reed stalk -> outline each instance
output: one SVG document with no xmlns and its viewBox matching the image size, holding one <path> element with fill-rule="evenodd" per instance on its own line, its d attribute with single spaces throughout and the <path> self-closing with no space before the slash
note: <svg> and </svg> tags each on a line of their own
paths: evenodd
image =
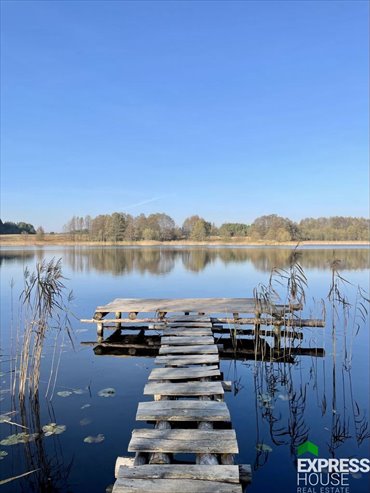
<svg viewBox="0 0 370 493">
<path fill-rule="evenodd" d="M 24 288 L 20 296 L 23 313 L 24 332 L 19 363 L 19 383 L 18 392 L 20 400 L 23 401 L 28 390 L 31 396 L 35 398 L 38 392 L 40 380 L 41 362 L 45 339 L 50 330 L 65 331 L 73 344 L 68 306 L 72 299 L 72 293 L 66 293 L 62 271 L 61 259 L 57 260 L 53 259 L 48 262 L 44 260 L 36 265 L 36 271 L 32 274 L 27 268 L 24 273 Z M 53 372 L 53 366 L 50 371 Z"/>
</svg>

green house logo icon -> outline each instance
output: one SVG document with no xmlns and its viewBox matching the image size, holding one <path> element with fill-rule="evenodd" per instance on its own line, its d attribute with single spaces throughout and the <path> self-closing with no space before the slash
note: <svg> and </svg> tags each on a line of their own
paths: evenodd
<svg viewBox="0 0 370 493">
<path fill-rule="evenodd" d="M 297 448 L 297 455 L 298 457 L 306 453 L 310 453 L 315 456 L 317 457 L 319 453 L 319 449 L 318 448 L 315 444 L 310 441 L 307 441 L 303 443 Z"/>
</svg>

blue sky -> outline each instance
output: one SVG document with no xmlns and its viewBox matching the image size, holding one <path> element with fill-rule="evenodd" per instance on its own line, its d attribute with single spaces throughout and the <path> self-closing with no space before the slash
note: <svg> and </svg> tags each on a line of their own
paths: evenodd
<svg viewBox="0 0 370 493">
<path fill-rule="evenodd" d="M 294 219 L 334 215 L 369 216 L 368 99 L 368 3 L 364 1 L 88 1 L 2 1 L 1 78 L 1 216 L 2 220 L 26 221 L 58 232 L 71 216 L 126 211 L 133 214 L 167 211 L 179 224 L 189 215 L 197 213 L 220 225 L 224 220 L 250 222 L 260 215 L 274 213 Z"/>
</svg>

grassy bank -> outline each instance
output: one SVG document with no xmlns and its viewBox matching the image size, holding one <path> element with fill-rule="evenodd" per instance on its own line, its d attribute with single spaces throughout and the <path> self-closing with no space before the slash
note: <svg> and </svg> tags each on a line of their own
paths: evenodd
<svg viewBox="0 0 370 493">
<path fill-rule="evenodd" d="M 243 237 L 237 238 L 238 237 L 225 239 L 218 237 L 209 238 L 205 241 L 182 240 L 166 241 L 129 241 L 111 242 L 91 241 L 82 235 L 73 238 L 70 234 L 46 234 L 41 238 L 36 235 L 0 235 L 0 244 L 2 247 L 21 246 L 50 246 L 54 245 L 65 246 L 218 246 L 216 245 L 234 246 L 295 246 L 298 242 L 285 242 L 267 241 L 263 240 L 259 241 Z M 369 246 L 369 242 L 363 241 L 350 241 L 304 241 L 299 244 L 304 245 L 358 245 Z"/>
</svg>

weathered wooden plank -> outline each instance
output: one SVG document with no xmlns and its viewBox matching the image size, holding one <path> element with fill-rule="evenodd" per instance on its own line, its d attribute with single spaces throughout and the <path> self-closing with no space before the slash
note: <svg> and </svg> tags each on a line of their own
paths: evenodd
<svg viewBox="0 0 370 493">
<path fill-rule="evenodd" d="M 211 366 L 196 368 L 154 368 L 150 374 L 148 379 L 151 380 L 164 380 L 162 379 L 173 380 L 198 379 L 207 377 L 220 376 L 219 366 L 215 365 Z"/>
<path fill-rule="evenodd" d="M 221 395 L 225 393 L 221 382 L 218 381 L 214 382 L 196 382 L 174 383 L 149 383 L 144 386 L 144 395 L 186 396 L 207 395 Z"/>
<path fill-rule="evenodd" d="M 235 319 L 231 318 L 213 318 L 213 323 L 212 328 L 214 328 L 218 325 L 223 324 L 231 324 L 233 328 L 237 327 L 242 329 L 244 325 L 281 326 L 300 328 L 308 327 L 323 328 L 326 326 L 325 320 L 319 319 L 284 318 L 284 313 L 282 312 L 279 318 L 271 317 L 254 318 L 247 317 Z M 80 322 L 85 323 L 103 323 L 104 328 L 115 328 L 114 323 L 118 322 L 122 324 L 127 324 L 128 329 L 130 324 L 133 330 L 141 329 L 140 325 L 145 324 L 154 325 L 155 329 L 166 327 L 165 322 L 160 322 L 158 318 L 154 317 L 147 317 L 134 320 L 127 318 L 113 319 L 115 318 L 108 318 L 99 320 L 94 318 L 90 319 L 80 319 Z"/>
<path fill-rule="evenodd" d="M 206 345 L 210 345 L 214 344 L 214 340 L 213 336 L 207 337 L 209 336 L 161 336 L 161 342 L 162 346 L 165 345 L 175 346 Z"/>
<path fill-rule="evenodd" d="M 218 347 L 214 344 L 209 345 L 203 345 L 181 346 L 161 346 L 159 350 L 159 355 L 172 354 L 218 354 Z"/>
<path fill-rule="evenodd" d="M 118 456 L 116 460 L 115 467 L 115 478 L 118 478 L 119 476 L 119 470 L 121 466 L 130 467 L 130 468 L 134 466 L 135 458 L 133 457 L 124 457 Z"/>
<path fill-rule="evenodd" d="M 210 322 L 172 322 L 166 325 L 171 328 L 182 328 L 180 327 L 187 328 L 212 328 L 212 323 Z"/>
<path fill-rule="evenodd" d="M 184 367 L 191 365 L 206 364 L 213 364 L 219 362 L 219 354 L 208 354 L 190 355 L 192 354 L 184 356 L 178 355 L 165 355 L 156 357 L 154 363 L 157 364 L 163 364 L 171 366 Z"/>
<path fill-rule="evenodd" d="M 164 328 L 163 331 L 163 336 L 207 336 L 212 337 L 213 333 L 211 329 L 199 329 L 195 328 L 189 329 L 182 328 L 178 329 Z"/>
<path fill-rule="evenodd" d="M 146 429 L 135 429 L 132 433 L 132 437 L 128 449 L 131 452 L 154 452 L 177 453 L 217 453 L 221 454 L 226 453 L 238 453 L 238 447 L 234 430 L 222 430 L 174 429 L 168 430 Z"/>
<path fill-rule="evenodd" d="M 193 298 L 171 299 L 139 299 L 117 298 L 106 305 L 97 307 L 96 312 L 115 312 L 119 311 L 123 313 L 134 312 L 148 313 L 157 312 L 173 312 L 182 313 L 186 312 L 217 313 L 253 313 L 256 305 L 255 299 L 251 298 Z"/>
<path fill-rule="evenodd" d="M 180 464 L 172 464 L 170 465 L 150 465 L 131 467 L 123 464 L 119 469 L 118 478 L 137 479 L 188 479 L 208 481 L 213 481 L 229 483 L 239 483 L 239 467 L 236 465 L 223 465 L 211 466 Z"/>
<path fill-rule="evenodd" d="M 133 479 L 121 478 L 116 480 L 113 488 L 112 493 L 141 493 L 145 492 L 166 493 L 234 493 L 242 493 L 242 488 L 240 484 L 229 483 L 225 483 L 214 481 L 209 481 L 182 479 Z"/>
<path fill-rule="evenodd" d="M 165 318 L 165 320 L 171 323 L 176 322 L 174 323 L 187 322 L 211 322 L 211 318 L 208 316 L 202 316 L 198 315 L 194 316 L 190 315 L 186 316 L 180 316 L 172 315 L 170 316 Z"/>
<path fill-rule="evenodd" d="M 230 414 L 226 402 L 194 400 L 172 400 L 170 401 L 160 401 L 140 402 L 137 409 L 136 420 L 143 421 L 155 421 L 159 420 L 178 421 L 217 421 L 230 422 Z"/>
</svg>

